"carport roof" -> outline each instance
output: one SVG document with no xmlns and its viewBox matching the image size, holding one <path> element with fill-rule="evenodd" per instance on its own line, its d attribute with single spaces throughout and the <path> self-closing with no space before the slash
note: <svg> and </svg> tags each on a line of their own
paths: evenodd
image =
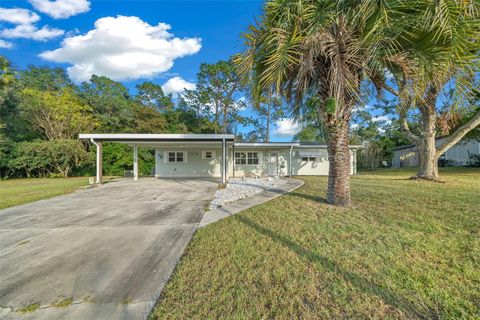
<svg viewBox="0 0 480 320">
<path fill-rule="evenodd" d="M 80 134 L 78 139 L 92 139 L 96 141 L 128 142 L 152 142 L 159 141 L 157 142 L 167 141 L 165 142 L 172 141 L 193 141 L 220 141 L 224 140 L 229 141 L 234 141 L 234 134 Z"/>
</svg>

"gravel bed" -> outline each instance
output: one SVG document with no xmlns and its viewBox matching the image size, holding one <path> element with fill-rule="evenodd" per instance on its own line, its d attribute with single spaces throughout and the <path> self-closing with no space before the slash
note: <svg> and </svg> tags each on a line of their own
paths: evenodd
<svg viewBox="0 0 480 320">
<path fill-rule="evenodd" d="M 286 183 L 286 179 L 276 178 L 247 178 L 243 179 L 239 178 L 229 178 L 226 188 L 217 190 L 210 204 L 209 209 L 212 210 L 216 208 L 235 201 L 258 194 L 266 189 L 273 188 Z"/>
</svg>

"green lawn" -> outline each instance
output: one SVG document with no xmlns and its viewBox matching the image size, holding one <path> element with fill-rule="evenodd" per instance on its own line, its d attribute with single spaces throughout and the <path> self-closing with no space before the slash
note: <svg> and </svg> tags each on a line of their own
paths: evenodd
<svg viewBox="0 0 480 320">
<path fill-rule="evenodd" d="M 42 178 L 20 179 L 16 179 L 0 180 L 0 210 L 5 208 L 40 200 L 72 192 L 80 187 L 88 185 L 88 177 L 76 177 L 72 178 Z"/>
<path fill-rule="evenodd" d="M 479 319 L 480 313 L 480 169 L 454 168 L 440 171 L 447 184 L 406 180 L 414 171 L 388 170 L 364 172 L 353 178 L 352 187 L 355 206 L 347 209 L 335 208 L 325 203 L 327 177 L 305 177 L 306 184 L 294 192 L 211 225 L 197 232 L 165 290 L 151 317 L 155 319 L 299 319 L 409 319 L 413 318 L 462 319 Z"/>
</svg>

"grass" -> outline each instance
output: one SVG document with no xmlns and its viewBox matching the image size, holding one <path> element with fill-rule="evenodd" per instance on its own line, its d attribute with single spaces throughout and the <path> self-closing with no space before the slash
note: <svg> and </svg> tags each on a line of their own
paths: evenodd
<svg viewBox="0 0 480 320">
<path fill-rule="evenodd" d="M 51 304 L 52 307 L 61 308 L 65 308 L 73 304 L 73 298 L 69 297 L 71 298 L 66 298 L 55 301 Z"/>
<path fill-rule="evenodd" d="M 35 201 L 73 192 L 79 188 L 88 185 L 88 177 L 75 177 L 71 178 L 42 178 L 20 179 L 14 179 L 0 180 L 0 209 L 2 209 Z M 108 180 L 110 178 L 104 178 L 104 180 Z"/>
<path fill-rule="evenodd" d="M 340 319 L 479 319 L 480 313 L 480 169 L 451 168 L 441 171 L 445 184 L 407 180 L 415 171 L 397 170 L 383 170 L 372 172 L 363 172 L 352 178 L 352 190 L 355 206 L 351 208 L 336 208 L 325 203 L 327 177 L 304 177 L 306 184 L 296 191 L 199 230 L 192 240 L 151 315 L 151 319 Z"/>
<path fill-rule="evenodd" d="M 37 303 L 32 303 L 28 305 L 17 310 L 17 312 L 22 313 L 28 313 L 35 312 L 40 306 L 40 304 L 36 302 Z"/>
</svg>

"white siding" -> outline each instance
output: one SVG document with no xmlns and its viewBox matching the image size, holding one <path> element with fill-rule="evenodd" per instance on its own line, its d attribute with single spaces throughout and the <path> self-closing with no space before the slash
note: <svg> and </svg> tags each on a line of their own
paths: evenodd
<svg viewBox="0 0 480 320">
<path fill-rule="evenodd" d="M 328 175 L 329 166 L 328 161 L 328 154 L 326 149 L 320 149 L 320 156 L 316 157 L 316 161 L 314 163 L 313 161 L 303 162 L 300 155 L 299 150 L 295 149 L 293 152 L 292 161 L 292 175 Z"/>
<path fill-rule="evenodd" d="M 264 177 L 270 175 L 273 171 L 268 168 L 274 164 L 270 163 L 270 153 L 274 152 L 278 153 L 278 176 L 288 176 L 290 173 L 290 164 L 292 167 L 292 175 L 328 175 L 328 171 L 329 167 L 327 150 L 325 148 L 321 149 L 304 149 L 311 150 L 320 151 L 320 156 L 316 157 L 316 162 L 302 162 L 299 152 L 300 149 L 294 149 L 292 153 L 292 164 L 289 163 L 289 148 L 273 149 L 262 149 L 258 148 L 244 149 L 235 149 L 235 152 L 257 152 L 259 160 L 258 165 L 234 165 L 234 150 L 229 146 L 227 155 L 228 159 L 227 164 L 227 173 L 228 177 L 240 177 L 244 176 L 251 177 L 255 176 Z M 221 148 L 213 148 L 203 147 L 201 148 L 160 148 L 156 149 L 156 158 L 155 177 L 221 177 Z M 186 163 L 170 163 L 164 159 L 165 155 L 170 151 L 181 151 L 186 152 Z M 351 174 L 356 174 L 356 151 L 351 149 Z M 212 159 L 203 159 L 202 154 L 205 151 L 214 151 L 216 156 Z"/>
<path fill-rule="evenodd" d="M 156 164 L 155 177 L 161 177 L 221 177 L 221 149 L 215 148 L 206 148 L 162 148 L 156 150 Z M 186 152 L 186 163 L 170 163 L 164 159 L 165 153 L 170 151 L 181 151 Z M 214 159 L 202 159 L 202 151 L 215 151 Z"/>
<path fill-rule="evenodd" d="M 278 166 L 278 175 L 283 177 L 289 174 L 288 162 L 289 156 L 289 149 L 265 149 L 261 150 L 257 149 L 240 149 L 235 149 L 235 152 L 257 152 L 259 159 L 259 165 L 234 165 L 233 151 L 229 152 L 228 171 L 229 177 L 240 177 L 244 176 L 249 177 L 257 176 L 262 177 L 269 176 L 273 169 L 269 170 L 271 166 Z M 278 164 L 270 163 L 270 155 L 272 152 L 278 154 Z M 235 173 L 233 175 L 233 169 L 235 169 Z"/>
<path fill-rule="evenodd" d="M 446 152 L 446 159 L 454 165 L 460 165 L 458 166 L 466 165 L 470 165 L 470 154 L 480 154 L 480 142 L 472 140 L 467 141 L 461 141 L 455 145 Z"/>
<path fill-rule="evenodd" d="M 294 149 L 292 159 L 292 175 L 328 175 L 329 171 L 328 153 L 326 148 L 323 149 L 316 149 L 316 151 L 320 151 L 320 156 L 317 156 L 315 162 L 311 161 L 306 162 L 301 159 L 302 158 L 299 153 L 299 149 Z M 356 150 L 350 150 L 350 172 L 352 175 L 356 174 Z"/>
<path fill-rule="evenodd" d="M 470 160 L 470 154 L 480 154 L 480 142 L 473 140 L 462 140 L 448 150 L 445 154 L 446 158 L 449 162 L 450 165 L 460 166 L 464 165 L 468 165 Z M 418 152 L 416 147 L 407 148 L 398 150 L 394 150 L 393 167 L 410 167 L 419 165 L 419 159 Z M 437 148 L 442 143 L 444 139 L 437 139 L 436 144 Z"/>
<path fill-rule="evenodd" d="M 419 161 L 417 149 L 416 147 L 409 147 L 411 148 L 407 148 L 394 151 L 393 167 L 398 167 L 396 168 L 405 167 L 419 166 Z"/>
</svg>

